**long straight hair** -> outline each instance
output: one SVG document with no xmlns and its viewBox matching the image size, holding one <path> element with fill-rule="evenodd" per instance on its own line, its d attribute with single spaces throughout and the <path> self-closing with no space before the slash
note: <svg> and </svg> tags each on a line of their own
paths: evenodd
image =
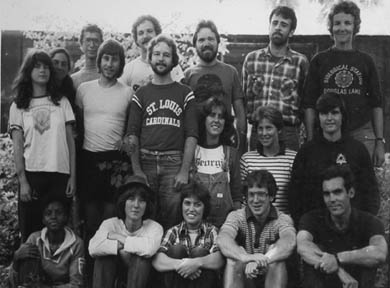
<svg viewBox="0 0 390 288">
<path fill-rule="evenodd" d="M 49 67 L 50 75 L 48 83 L 46 85 L 47 94 L 49 95 L 51 100 L 55 105 L 59 105 L 59 101 L 62 96 L 58 93 L 54 75 L 55 71 L 50 57 L 47 53 L 41 50 L 33 50 L 28 52 L 24 58 L 23 62 L 15 79 L 13 83 L 13 91 L 15 99 L 14 100 L 16 104 L 18 109 L 27 109 L 33 96 L 33 88 L 31 76 L 31 72 L 38 63 L 41 63 Z"/>
</svg>

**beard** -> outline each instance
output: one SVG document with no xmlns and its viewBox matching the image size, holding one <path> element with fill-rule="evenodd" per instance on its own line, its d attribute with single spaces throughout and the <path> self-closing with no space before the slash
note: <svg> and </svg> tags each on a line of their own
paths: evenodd
<svg viewBox="0 0 390 288">
<path fill-rule="evenodd" d="M 205 62 L 208 63 L 212 62 L 217 56 L 218 51 L 213 49 L 214 48 L 210 46 L 206 46 L 201 49 L 199 49 L 197 48 L 196 50 L 199 57 L 201 59 Z"/>
<path fill-rule="evenodd" d="M 154 73 L 160 76 L 164 76 L 171 72 L 173 68 L 173 66 L 171 65 L 169 66 L 165 64 L 158 63 L 156 64 L 151 64 L 151 67 Z M 162 70 L 159 70 L 159 67 L 156 66 L 161 66 L 159 65 L 163 65 L 166 67 Z"/>
<path fill-rule="evenodd" d="M 278 33 L 274 33 L 271 35 L 271 39 L 270 39 L 272 43 L 276 46 L 284 46 L 288 41 L 288 37 L 286 37 Z"/>
</svg>

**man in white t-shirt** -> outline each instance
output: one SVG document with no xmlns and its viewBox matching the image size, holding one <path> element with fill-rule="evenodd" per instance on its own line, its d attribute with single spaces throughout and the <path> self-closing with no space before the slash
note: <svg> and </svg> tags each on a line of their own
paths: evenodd
<svg viewBox="0 0 390 288">
<path fill-rule="evenodd" d="M 131 89 L 117 80 L 122 73 L 125 62 L 124 49 L 117 41 L 111 39 L 103 42 L 98 51 L 97 60 L 97 65 L 100 75 L 99 79 L 82 83 L 77 90 L 76 99 L 76 104 L 81 111 L 84 129 L 84 134 L 81 154 L 80 196 L 85 217 L 87 241 L 96 231 L 103 220 L 115 215 L 115 203 L 116 185 L 121 184 L 119 180 L 124 178 L 123 174 L 118 175 L 118 171 L 122 171 L 122 165 L 130 165 L 130 160 L 120 152 L 122 140 L 124 134 L 131 97 Z M 92 265 L 88 262 L 92 259 L 87 256 L 87 273 L 91 271 Z M 116 177 L 117 181 L 112 181 Z"/>
<path fill-rule="evenodd" d="M 124 69 L 123 74 L 120 79 L 123 83 L 131 87 L 134 92 L 141 86 L 143 86 L 151 81 L 153 77 L 153 71 L 147 59 L 147 48 L 151 39 L 158 35 L 162 32 L 161 26 L 158 20 L 154 17 L 150 15 L 141 15 L 134 23 L 132 27 L 132 35 L 136 45 L 140 48 L 141 55 L 127 64 Z M 173 80 L 179 82 L 184 76 L 183 71 L 178 64 L 171 72 L 171 76 Z"/>
</svg>

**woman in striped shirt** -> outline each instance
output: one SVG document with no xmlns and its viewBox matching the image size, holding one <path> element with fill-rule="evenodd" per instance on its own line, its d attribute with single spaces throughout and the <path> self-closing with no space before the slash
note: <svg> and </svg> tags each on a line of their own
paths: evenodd
<svg viewBox="0 0 390 288">
<path fill-rule="evenodd" d="M 240 164 L 241 174 L 241 178 L 244 184 L 245 183 L 247 175 L 253 171 L 265 169 L 272 173 L 276 181 L 278 188 L 273 205 L 282 212 L 289 214 L 288 207 L 288 198 L 287 193 L 292 166 L 296 153 L 295 151 L 285 148 L 284 142 L 281 139 L 281 134 L 283 126 L 283 117 L 279 110 L 270 106 L 258 107 L 254 114 L 254 117 L 258 140 L 256 150 L 245 153 L 241 158 Z"/>
</svg>

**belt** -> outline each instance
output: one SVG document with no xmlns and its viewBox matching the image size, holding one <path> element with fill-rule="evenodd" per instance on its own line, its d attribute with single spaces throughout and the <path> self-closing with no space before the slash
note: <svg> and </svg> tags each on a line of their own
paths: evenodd
<svg viewBox="0 0 390 288">
<path fill-rule="evenodd" d="M 142 148 L 140 150 L 141 153 L 152 155 L 158 156 L 161 155 L 173 155 L 182 154 L 182 151 L 178 150 L 174 150 L 160 151 L 155 151 Z"/>
</svg>

